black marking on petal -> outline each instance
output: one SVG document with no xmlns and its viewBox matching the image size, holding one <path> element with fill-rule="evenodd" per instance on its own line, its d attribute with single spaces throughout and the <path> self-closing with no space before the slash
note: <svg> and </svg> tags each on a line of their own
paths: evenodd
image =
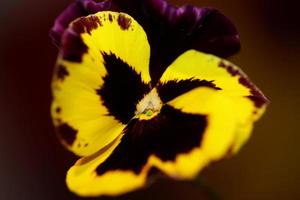
<svg viewBox="0 0 300 200">
<path fill-rule="evenodd" d="M 56 72 L 57 78 L 61 80 L 64 80 L 66 76 L 69 76 L 69 72 L 67 70 L 65 66 L 61 65 L 59 65 Z"/>
<path fill-rule="evenodd" d="M 58 126 L 58 131 L 59 135 L 63 141 L 67 143 L 68 145 L 72 146 L 76 138 L 76 136 L 78 131 L 74 129 L 70 126 L 67 124 L 65 123 Z"/>
<path fill-rule="evenodd" d="M 114 21 L 113 20 L 113 18 L 111 14 L 109 13 L 108 17 L 110 22 Z"/>
<path fill-rule="evenodd" d="M 130 18 L 129 18 L 123 14 L 120 14 L 118 17 L 118 23 L 122 30 L 128 30 L 131 25 L 131 21 L 132 22 Z"/>
<path fill-rule="evenodd" d="M 228 72 L 229 73 L 233 76 L 240 75 L 241 75 L 241 72 L 237 69 L 236 69 L 231 65 L 228 64 L 228 65 L 223 62 L 222 60 L 219 64 L 219 67 L 225 68 Z"/>
<path fill-rule="evenodd" d="M 61 51 L 63 59 L 66 60 L 73 62 L 81 62 L 83 54 L 87 52 L 88 49 L 86 45 L 83 41 L 79 34 L 75 34 L 71 31 L 68 30 L 64 36 L 62 42 L 62 47 Z"/>
<path fill-rule="evenodd" d="M 133 170 L 136 174 L 140 172 L 142 168 L 146 163 L 150 155 L 154 155 L 163 160 L 164 161 L 174 161 L 177 155 L 181 153 L 187 153 L 195 148 L 200 146 L 203 134 L 207 125 L 207 121 L 206 116 L 202 115 L 190 114 L 184 113 L 177 109 L 175 109 L 170 106 L 165 105 L 162 108 L 160 113 L 155 117 L 150 120 L 144 120 L 140 121 L 136 119 L 131 120 L 125 130 L 121 142 L 108 159 L 96 169 L 97 173 L 100 175 L 111 170 Z"/>
<path fill-rule="evenodd" d="M 244 77 L 240 77 L 239 79 L 239 83 L 250 89 L 251 95 L 247 97 L 251 100 L 252 100 L 257 108 L 261 108 L 264 105 L 268 103 L 269 103 L 269 101 L 263 94 L 249 79 Z"/>
<path fill-rule="evenodd" d="M 83 17 L 78 19 L 73 22 L 71 26 L 65 33 L 62 39 L 62 53 L 63 59 L 74 62 L 81 62 L 82 60 L 82 55 L 87 52 L 87 48 L 88 49 L 86 45 L 83 41 L 80 35 L 81 34 L 86 32 L 90 34 L 91 34 L 91 31 L 103 25 L 100 19 L 96 16 L 91 15 L 93 16 Z"/>
<path fill-rule="evenodd" d="M 86 32 L 91 33 L 91 31 L 97 28 L 99 27 L 97 26 L 102 26 L 102 24 L 100 20 L 97 16 L 95 16 L 91 15 L 93 16 L 83 17 L 78 19 L 72 23 L 72 27 L 76 32 L 80 34 Z"/>
<path fill-rule="evenodd" d="M 269 101 L 257 87 L 239 70 L 228 64 L 225 64 L 225 63 L 221 61 L 219 64 L 219 66 L 225 68 L 233 77 L 236 76 L 240 76 L 239 81 L 239 83 L 246 87 L 250 89 L 250 90 L 251 95 L 246 97 L 248 98 L 252 101 L 253 101 L 256 107 L 259 108 L 268 103 L 269 103 Z"/>
<path fill-rule="evenodd" d="M 140 75 L 130 66 L 125 62 L 119 58 L 114 54 L 102 53 L 103 58 L 105 67 L 107 71 L 107 75 L 103 78 L 104 82 L 103 86 L 100 89 L 96 90 L 97 94 L 100 95 L 104 105 L 108 109 L 110 114 L 124 124 L 127 124 L 130 119 L 135 115 L 136 105 L 143 97 L 146 94 L 150 91 L 150 86 L 144 83 Z"/>
<path fill-rule="evenodd" d="M 159 83 L 157 87 L 157 90 L 162 101 L 164 103 L 168 102 L 177 97 L 189 91 L 198 87 L 209 87 L 217 90 L 221 90 L 221 88 L 217 87 L 213 82 L 213 81 L 202 80 L 196 79 L 186 79 L 184 80 L 172 80 L 165 83 Z"/>
<path fill-rule="evenodd" d="M 55 110 L 55 111 L 57 114 L 61 113 L 61 107 L 57 107 Z"/>
</svg>

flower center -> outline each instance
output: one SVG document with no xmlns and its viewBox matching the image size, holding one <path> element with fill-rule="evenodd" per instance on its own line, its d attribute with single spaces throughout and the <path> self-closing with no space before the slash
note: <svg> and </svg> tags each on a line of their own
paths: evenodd
<svg viewBox="0 0 300 200">
<path fill-rule="evenodd" d="M 136 116 L 140 119 L 144 119 L 145 120 L 150 119 L 157 115 L 159 113 L 162 106 L 162 102 L 155 88 L 146 95 L 144 97 L 137 105 L 136 108 L 136 113 L 135 111 Z"/>
</svg>

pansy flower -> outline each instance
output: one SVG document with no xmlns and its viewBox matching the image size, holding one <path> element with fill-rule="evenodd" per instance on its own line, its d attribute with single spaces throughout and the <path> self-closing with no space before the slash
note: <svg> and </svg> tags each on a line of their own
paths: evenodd
<svg viewBox="0 0 300 200">
<path fill-rule="evenodd" d="M 52 38 L 60 49 L 52 85 L 53 96 L 52 111 L 53 120 L 62 143 L 70 150 L 81 157 L 67 173 L 66 181 L 70 190 L 81 196 L 118 195 L 143 187 L 152 180 L 153 176 L 159 172 L 175 179 L 192 179 L 206 166 L 238 151 L 249 137 L 254 123 L 264 112 L 268 100 L 239 68 L 222 58 L 230 55 L 239 49 L 239 38 L 235 28 L 227 18 L 212 8 L 199 8 L 191 6 L 175 7 L 162 0 L 114 0 L 97 2 L 90 0 L 82 0 L 74 3 L 60 15 L 51 31 Z"/>
</svg>

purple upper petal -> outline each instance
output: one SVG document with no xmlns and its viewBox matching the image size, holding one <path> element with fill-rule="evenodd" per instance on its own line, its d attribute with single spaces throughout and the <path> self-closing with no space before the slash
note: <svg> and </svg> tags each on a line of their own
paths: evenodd
<svg viewBox="0 0 300 200">
<path fill-rule="evenodd" d="M 151 49 L 150 71 L 153 80 L 157 81 L 160 76 L 169 64 L 175 60 L 182 53 L 189 49 L 195 49 L 204 52 L 213 54 L 222 57 L 227 57 L 239 51 L 240 47 L 239 35 L 235 27 L 228 18 L 215 9 L 206 7 L 200 8 L 189 5 L 178 7 L 173 6 L 167 3 L 166 0 L 107 0 L 99 2 L 96 0 L 78 0 L 73 3 L 64 11 L 60 14 L 50 32 L 51 37 L 55 43 L 59 46 L 64 32 L 70 23 L 77 18 L 105 10 L 118 11 L 127 13 L 137 20 L 143 27 L 147 34 Z"/>
</svg>

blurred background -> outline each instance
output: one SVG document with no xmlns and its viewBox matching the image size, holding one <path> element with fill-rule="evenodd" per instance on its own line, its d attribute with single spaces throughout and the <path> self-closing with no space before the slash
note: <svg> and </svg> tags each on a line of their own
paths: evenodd
<svg viewBox="0 0 300 200">
<path fill-rule="evenodd" d="M 173 0 L 177 4 L 190 3 L 200 6 L 212 6 L 218 8 L 236 24 L 241 36 L 242 49 L 240 53 L 229 59 L 241 67 L 272 101 L 264 117 L 256 125 L 251 139 L 236 157 L 209 166 L 202 174 L 202 181 L 206 186 L 199 183 L 160 181 L 146 189 L 117 198 L 99 198 L 108 200 L 113 199 L 131 200 L 138 199 L 203 199 L 210 187 L 224 200 L 268 200 L 281 199 L 296 200 L 300 199 L 300 132 L 298 126 L 300 122 L 300 89 L 300 68 L 299 64 L 300 56 L 300 32 L 299 1 L 287 0 L 229 0 L 225 1 L 215 0 Z M 58 50 L 52 45 L 48 36 L 48 32 L 55 18 L 72 0 L 53 0 L 49 1 L 27 0 L 1 0 L 0 5 L 0 183 L 0 200 L 51 200 L 80 199 L 67 190 L 64 180 L 67 169 L 72 165 L 76 158 L 62 147 L 54 134 L 49 112 L 49 107 L 51 100 L 50 88 L 51 76 Z"/>
</svg>

